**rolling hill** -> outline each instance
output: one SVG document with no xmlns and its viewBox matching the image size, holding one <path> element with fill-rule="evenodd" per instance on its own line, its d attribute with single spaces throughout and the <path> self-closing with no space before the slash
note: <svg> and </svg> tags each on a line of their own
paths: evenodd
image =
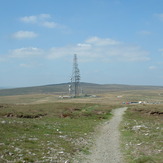
<svg viewBox="0 0 163 163">
<path fill-rule="evenodd" d="M 37 94 L 68 94 L 68 87 L 69 83 L 63 83 L 61 84 L 54 84 L 41 86 L 29 87 L 16 88 L 8 89 L 1 89 L 0 92 L 0 96 L 9 96 L 18 95 Z M 140 86 L 128 85 L 110 84 L 101 84 L 85 83 L 83 82 L 79 84 L 82 89 L 84 94 L 94 94 L 112 92 L 118 91 L 137 90 L 150 90 L 159 89 L 157 90 L 163 89 L 163 86 Z"/>
</svg>

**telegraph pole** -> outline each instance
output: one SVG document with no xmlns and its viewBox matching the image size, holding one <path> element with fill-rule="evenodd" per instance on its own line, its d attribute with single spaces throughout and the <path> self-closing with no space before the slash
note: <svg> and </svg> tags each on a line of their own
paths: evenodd
<svg viewBox="0 0 163 163">
<path fill-rule="evenodd" d="M 71 83 L 72 95 L 73 93 L 74 97 L 77 97 L 79 95 L 79 91 L 80 77 L 80 72 L 78 67 L 77 56 L 78 55 L 74 54 L 73 63 L 73 67 L 71 79 Z"/>
</svg>

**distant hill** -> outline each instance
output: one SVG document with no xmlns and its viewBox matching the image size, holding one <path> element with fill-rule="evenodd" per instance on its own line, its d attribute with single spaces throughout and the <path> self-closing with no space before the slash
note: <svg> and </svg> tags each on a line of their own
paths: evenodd
<svg viewBox="0 0 163 163">
<path fill-rule="evenodd" d="M 10 87 L 0 87 L 0 89 L 8 89 Z"/>
<path fill-rule="evenodd" d="M 34 94 L 57 94 L 59 95 L 64 94 L 68 94 L 68 85 L 71 83 L 64 83 L 60 84 L 56 84 L 40 86 L 30 87 L 17 88 L 7 89 L 1 89 L 0 92 L 0 96 L 8 96 L 17 95 Z M 104 93 L 118 91 L 135 90 L 146 90 L 163 89 L 163 86 L 140 86 L 128 85 L 110 84 L 101 84 L 85 83 L 83 82 L 79 84 L 82 89 L 84 94 L 91 94 Z"/>
</svg>

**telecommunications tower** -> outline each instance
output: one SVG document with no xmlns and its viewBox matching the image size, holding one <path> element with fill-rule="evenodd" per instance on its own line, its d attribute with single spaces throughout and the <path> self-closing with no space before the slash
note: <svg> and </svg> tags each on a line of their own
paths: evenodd
<svg viewBox="0 0 163 163">
<path fill-rule="evenodd" d="M 77 56 L 78 55 L 74 54 L 73 63 L 73 67 L 71 79 L 71 85 L 69 85 L 69 87 L 71 94 L 75 97 L 77 97 L 79 95 L 79 91 L 80 77 L 80 72 L 78 67 Z"/>
</svg>

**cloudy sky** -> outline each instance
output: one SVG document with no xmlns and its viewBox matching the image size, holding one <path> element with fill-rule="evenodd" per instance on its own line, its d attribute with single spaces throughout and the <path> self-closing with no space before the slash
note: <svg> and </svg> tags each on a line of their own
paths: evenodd
<svg viewBox="0 0 163 163">
<path fill-rule="evenodd" d="M 119 84 L 142 85 L 163 85 L 163 0 L 0 0 L 0 50 L 0 87 L 22 87 L 62 83 L 69 82 L 71 75 L 73 62 L 73 55 L 77 54 L 82 83 L 87 82 L 103 84 Z"/>
</svg>

